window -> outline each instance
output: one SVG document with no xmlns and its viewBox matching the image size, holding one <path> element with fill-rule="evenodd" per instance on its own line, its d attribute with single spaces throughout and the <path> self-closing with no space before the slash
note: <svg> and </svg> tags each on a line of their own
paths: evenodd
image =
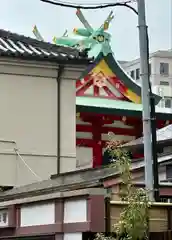
<svg viewBox="0 0 172 240">
<path fill-rule="evenodd" d="M 172 165 L 170 164 L 166 166 L 166 176 L 167 180 L 170 179 L 172 179 Z"/>
<path fill-rule="evenodd" d="M 138 67 L 136 70 L 136 80 L 139 80 L 140 78 L 140 69 Z"/>
<path fill-rule="evenodd" d="M 165 86 L 169 86 L 169 82 L 165 81 L 160 81 L 160 85 Z"/>
<path fill-rule="evenodd" d="M 130 73 L 131 78 L 135 79 L 135 71 L 133 69 Z"/>
<path fill-rule="evenodd" d="M 166 98 L 165 101 L 165 108 L 171 108 L 172 106 L 172 99 L 168 98 Z"/>
<path fill-rule="evenodd" d="M 169 75 L 169 64 L 167 63 L 160 63 L 160 75 Z"/>
<path fill-rule="evenodd" d="M 170 198 L 160 198 L 160 202 L 167 203 L 172 203 L 172 199 Z"/>
<path fill-rule="evenodd" d="M 3 210 L 3 208 L 0 212 L 0 227 L 3 227 L 8 225 L 8 211 L 7 210 Z"/>
</svg>

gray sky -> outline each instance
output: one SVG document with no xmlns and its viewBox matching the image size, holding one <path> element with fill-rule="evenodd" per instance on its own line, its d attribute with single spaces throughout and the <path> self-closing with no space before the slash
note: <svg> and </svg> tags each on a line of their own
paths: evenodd
<svg viewBox="0 0 172 240">
<path fill-rule="evenodd" d="M 65 29 L 72 31 L 74 27 L 80 27 L 82 26 L 75 14 L 75 10 L 66 8 L 59 7 L 41 2 L 38 0 L 1 0 L 1 15 L 0 28 L 3 29 L 33 37 L 32 30 L 33 25 L 36 24 L 47 41 L 51 41 L 53 35 L 60 36 L 63 34 Z M 137 16 L 129 10 L 125 8 L 118 7 L 114 9 L 115 17 L 109 31 L 112 35 L 112 47 L 116 57 L 121 60 L 131 60 L 139 56 L 137 20 Z M 170 49 L 171 33 L 170 27 L 171 23 L 170 0 L 146 0 L 146 5 L 147 23 L 149 27 L 150 49 L 151 52 L 161 49 Z M 85 15 L 93 27 L 99 27 L 107 16 L 111 9 L 83 11 Z M 90 2 L 90 0 L 76 0 L 76 1 Z M 102 2 L 108 2 L 105 0 L 99 0 Z M 98 2 L 98 0 L 93 0 L 91 1 Z M 113 2 L 112 0 L 107 1 L 109 2 Z"/>
</svg>

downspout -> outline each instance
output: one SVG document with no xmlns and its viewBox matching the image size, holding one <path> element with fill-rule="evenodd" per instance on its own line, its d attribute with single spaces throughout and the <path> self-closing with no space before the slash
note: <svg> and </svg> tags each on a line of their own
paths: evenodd
<svg viewBox="0 0 172 240">
<path fill-rule="evenodd" d="M 64 71 L 64 67 L 63 65 L 59 65 L 59 68 L 57 70 L 57 75 L 56 79 L 57 83 L 57 175 L 60 174 L 60 158 L 61 154 L 60 147 L 61 133 L 60 128 L 61 130 L 61 122 L 60 118 L 61 112 L 61 84 L 62 76 Z"/>
<path fill-rule="evenodd" d="M 106 237 L 109 237 L 109 235 L 111 231 L 111 227 L 110 222 L 111 224 L 110 208 L 110 198 L 111 197 L 107 196 L 105 198 L 105 233 Z"/>
<path fill-rule="evenodd" d="M 105 200 L 104 198 L 105 206 L 105 233 L 106 237 L 110 237 L 112 232 L 111 229 L 111 217 L 110 202 L 111 198 L 112 190 L 111 188 L 107 188 L 106 191 Z"/>
</svg>

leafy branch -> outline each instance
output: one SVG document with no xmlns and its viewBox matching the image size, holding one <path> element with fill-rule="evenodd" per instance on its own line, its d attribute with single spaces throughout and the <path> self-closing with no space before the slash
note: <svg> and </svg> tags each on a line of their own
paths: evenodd
<svg viewBox="0 0 172 240">
<path fill-rule="evenodd" d="M 135 240 L 148 239 L 148 221 L 149 217 L 148 210 L 150 206 L 148 195 L 146 190 L 141 188 L 135 188 L 132 183 L 131 168 L 131 160 L 129 152 L 128 152 L 120 147 L 121 142 L 111 142 L 108 146 L 108 150 L 112 158 L 111 164 L 108 166 L 111 168 L 115 168 L 119 173 L 121 178 L 121 182 L 122 182 L 119 194 L 121 200 L 126 204 L 123 210 L 120 215 L 120 218 L 117 224 L 114 225 L 114 231 L 116 234 L 116 238 L 110 237 L 106 237 L 102 234 L 98 234 L 96 238 L 98 240 L 109 240 L 116 239 Z"/>
</svg>

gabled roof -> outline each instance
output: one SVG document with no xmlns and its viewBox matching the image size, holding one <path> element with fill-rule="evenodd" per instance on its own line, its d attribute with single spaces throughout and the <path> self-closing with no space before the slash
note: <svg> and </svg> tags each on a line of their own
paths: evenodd
<svg viewBox="0 0 172 240">
<path fill-rule="evenodd" d="M 120 66 L 115 59 L 114 55 L 111 48 L 111 35 L 107 32 L 110 23 L 114 17 L 112 10 L 107 18 L 100 26 L 101 27 L 94 29 L 88 22 L 79 8 L 76 13 L 76 14 L 79 19 L 84 26 L 84 28 L 74 29 L 75 37 L 70 37 L 66 34 L 59 38 L 55 37 L 53 41 L 58 45 L 65 46 L 71 46 L 78 49 L 86 49 L 88 56 L 93 57 L 94 61 L 92 65 L 87 68 L 87 69 L 76 83 L 76 96 L 89 96 L 107 98 L 111 99 L 115 99 L 132 102 L 139 104 L 141 103 L 141 86 L 137 85 L 132 79 Z M 33 31 L 35 35 L 38 39 L 43 39 L 39 31 L 36 26 Z M 161 97 L 154 94 L 156 104 L 160 101 Z M 76 36 L 80 36 L 80 39 L 76 38 Z"/>
<path fill-rule="evenodd" d="M 59 63 L 66 63 L 87 64 L 90 60 L 90 58 L 89 60 L 85 51 L 82 52 L 76 49 L 68 47 L 58 46 L 57 45 L 41 41 L 28 37 L 7 31 L 3 30 L 0 30 L 0 56 L 2 56 L 14 58 L 19 58 L 28 60 L 32 60 L 51 61 Z"/>
<path fill-rule="evenodd" d="M 82 96 L 81 92 L 82 93 L 81 89 L 93 85 L 93 88 L 98 87 L 99 89 L 97 92 L 103 89 L 109 96 L 108 98 L 118 99 L 119 100 L 128 101 L 139 104 L 141 103 L 141 86 L 135 83 L 131 77 L 123 70 L 119 64 L 115 59 L 113 55 L 114 54 L 110 52 L 105 56 L 101 51 L 98 56 L 95 60 L 93 64 L 89 66 L 89 68 L 83 73 L 82 77 L 78 80 L 76 85 L 78 88 L 76 92 L 77 96 Z M 161 100 L 160 96 L 154 94 L 155 100 L 155 104 L 156 104 Z M 85 93 L 87 94 L 83 94 L 83 96 L 90 96 L 91 94 L 89 93 Z M 95 93 L 93 97 L 99 97 L 100 94 L 95 96 Z M 99 82 L 103 82 L 99 85 Z"/>
<path fill-rule="evenodd" d="M 85 97 L 81 96 L 83 97 L 76 97 L 76 103 L 77 111 L 80 112 L 84 111 L 85 112 L 91 112 L 105 114 L 117 114 L 120 116 L 136 116 L 141 117 L 142 115 L 142 104 L 136 104 L 131 102 L 115 100 L 111 99 L 107 99 L 90 97 Z M 167 109 L 161 108 L 156 107 L 156 114 L 158 121 L 159 119 L 166 120 L 172 120 L 172 111 L 171 109 Z"/>
</svg>

